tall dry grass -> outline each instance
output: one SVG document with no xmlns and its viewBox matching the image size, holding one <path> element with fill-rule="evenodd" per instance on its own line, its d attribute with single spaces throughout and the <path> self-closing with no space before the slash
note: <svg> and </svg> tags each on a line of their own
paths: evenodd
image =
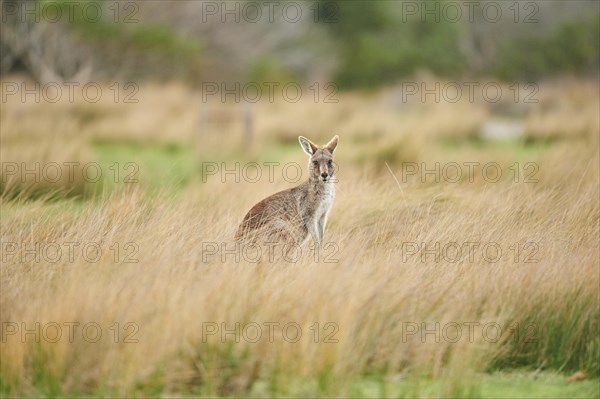
<svg viewBox="0 0 600 399">
<path fill-rule="evenodd" d="M 538 160 L 537 184 L 507 177 L 493 184 L 484 179 L 426 182 L 414 177 L 404 180 L 402 162 L 436 160 L 438 137 L 431 118 L 417 124 L 422 108 L 439 116 L 439 132 L 470 131 L 492 110 L 477 112 L 468 123 L 447 104 L 422 104 L 404 114 L 386 113 L 375 119 L 371 113 L 386 96 L 372 98 L 352 97 L 338 104 L 339 114 L 326 107 L 311 130 L 305 117 L 320 108 L 311 104 L 260 104 L 260 133 L 254 147 L 293 135 L 294 127 L 315 131 L 316 139 L 334 129 L 339 132 L 337 197 L 324 238 L 328 245 L 317 255 L 306 246 L 296 261 L 237 259 L 232 237 L 246 210 L 264 196 L 291 185 L 278 175 L 274 184 L 264 178 L 255 183 L 210 177 L 206 182 L 196 179 L 179 193 L 164 192 L 151 196 L 139 185 L 85 201 L 2 196 L 2 256 L 0 306 L 3 326 L 1 388 L 10 395 L 41 395 L 98 394 L 107 396 L 206 395 L 351 395 L 352 383 L 368 375 L 390 381 L 426 375 L 443 380 L 449 396 L 473 394 L 478 388 L 471 376 L 486 370 L 521 367 L 561 370 L 585 370 L 593 376 L 599 375 L 598 296 L 599 175 L 596 125 L 589 125 L 585 135 L 556 142 Z M 109 103 L 109 117 L 87 127 L 85 139 L 130 140 L 146 137 L 131 124 L 117 136 L 119 111 L 124 121 L 142 117 Z M 416 152 L 389 163 L 372 144 L 391 141 L 401 147 L 404 136 Z M 160 121 L 169 118 L 163 110 L 146 114 L 148 140 L 161 138 Z M 81 325 L 97 322 L 103 333 L 96 343 L 82 334 Z M 36 146 L 24 146 L 12 156 L 35 159 Z M 192 123 L 172 138 L 188 144 Z M 294 330 L 281 331 L 287 323 L 296 323 L 303 331 L 296 343 Z M 282 159 L 305 163 L 300 148 Z M 39 343 L 33 333 L 21 338 L 23 328 L 33 329 L 40 322 Z M 253 343 L 254 333 L 243 326 L 261 325 L 262 337 Z M 69 322 L 80 322 L 71 343 L 67 336 Z M 49 323 L 61 324 L 62 338 L 53 343 L 54 331 Z M 197 153 L 211 161 L 207 140 Z M 508 168 L 507 160 L 481 155 L 481 160 L 496 161 Z M 20 331 L 8 335 L 8 323 L 16 323 Z M 272 343 L 266 323 L 276 323 Z M 238 322 L 241 329 L 221 337 L 223 327 L 233 331 Z M 460 153 L 454 156 L 464 162 L 475 159 Z M 95 248 L 84 257 L 83 246 Z M 180 110 L 192 114 L 192 104 Z M 102 125 L 114 119 L 114 129 Z M 219 334 L 206 334 L 217 325 Z M 52 155 L 70 157 L 68 151 Z M 457 339 L 456 324 L 463 334 Z M 2 107 L 8 115 L 16 110 Z"/>
</svg>

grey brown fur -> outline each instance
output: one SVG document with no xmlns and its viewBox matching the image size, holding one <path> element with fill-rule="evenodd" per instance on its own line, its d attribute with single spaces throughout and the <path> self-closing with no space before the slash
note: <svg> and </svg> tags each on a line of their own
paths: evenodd
<svg viewBox="0 0 600 399">
<path fill-rule="evenodd" d="M 309 140 L 300 136 L 299 141 L 303 149 L 310 157 L 308 167 L 308 180 L 296 187 L 276 193 L 257 203 L 245 216 L 235 235 L 236 240 L 250 241 L 257 243 L 265 243 L 274 242 L 301 245 L 311 236 L 317 245 L 322 243 L 323 237 L 328 215 L 333 203 L 335 192 L 333 177 L 335 169 L 333 161 L 333 154 L 339 141 L 337 135 L 321 149 Z"/>
</svg>

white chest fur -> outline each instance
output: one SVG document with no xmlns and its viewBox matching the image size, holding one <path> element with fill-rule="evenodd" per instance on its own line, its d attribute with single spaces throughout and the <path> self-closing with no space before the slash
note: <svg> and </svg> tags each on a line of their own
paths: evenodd
<svg viewBox="0 0 600 399">
<path fill-rule="evenodd" d="M 333 183 L 326 183 L 323 190 L 319 196 L 319 203 L 316 212 L 316 217 L 318 221 L 322 216 L 327 214 L 332 207 L 335 196 L 335 189 Z"/>
</svg>

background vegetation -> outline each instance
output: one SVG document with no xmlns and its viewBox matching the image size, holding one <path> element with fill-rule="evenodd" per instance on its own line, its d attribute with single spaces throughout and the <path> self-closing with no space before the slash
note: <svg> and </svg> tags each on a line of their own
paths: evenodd
<svg viewBox="0 0 600 399">
<path fill-rule="evenodd" d="M 1 72 L 25 70 L 41 81 L 69 80 L 74 77 L 90 79 L 185 79 L 188 83 L 198 85 L 205 81 L 286 81 L 290 78 L 309 85 L 317 79 L 335 81 L 341 88 L 380 87 L 425 70 L 444 78 L 492 78 L 527 81 L 568 73 L 595 75 L 599 65 L 599 27 L 600 7 L 596 1 L 533 1 L 497 2 L 486 0 L 473 3 L 446 1 L 337 1 L 323 0 L 294 2 L 281 1 L 271 10 L 261 2 L 252 3 L 260 6 L 259 15 L 243 1 L 229 6 L 229 15 L 224 2 L 193 1 L 173 4 L 166 8 L 159 2 L 129 1 L 120 5 L 89 0 L 74 3 L 66 1 L 3 0 L 4 12 L 1 41 Z M 37 20 L 11 11 L 27 8 L 38 13 Z M 285 7 L 290 4 L 301 10 L 299 17 Z M 98 17 L 91 10 L 102 9 Z"/>
</svg>

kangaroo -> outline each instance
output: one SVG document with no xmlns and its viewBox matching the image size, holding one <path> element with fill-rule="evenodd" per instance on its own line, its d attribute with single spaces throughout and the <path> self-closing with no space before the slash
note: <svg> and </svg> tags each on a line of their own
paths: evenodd
<svg viewBox="0 0 600 399">
<path fill-rule="evenodd" d="M 302 136 L 298 138 L 302 148 L 309 157 L 308 168 L 308 180 L 296 187 L 279 192 L 268 197 L 259 202 L 246 214 L 235 235 L 236 240 L 250 241 L 254 243 L 258 241 L 302 245 L 311 237 L 318 246 L 322 243 L 325 228 L 329 212 L 333 204 L 335 193 L 333 176 L 335 169 L 333 161 L 333 155 L 340 137 L 336 136 L 321 149 L 308 139 Z"/>
</svg>

